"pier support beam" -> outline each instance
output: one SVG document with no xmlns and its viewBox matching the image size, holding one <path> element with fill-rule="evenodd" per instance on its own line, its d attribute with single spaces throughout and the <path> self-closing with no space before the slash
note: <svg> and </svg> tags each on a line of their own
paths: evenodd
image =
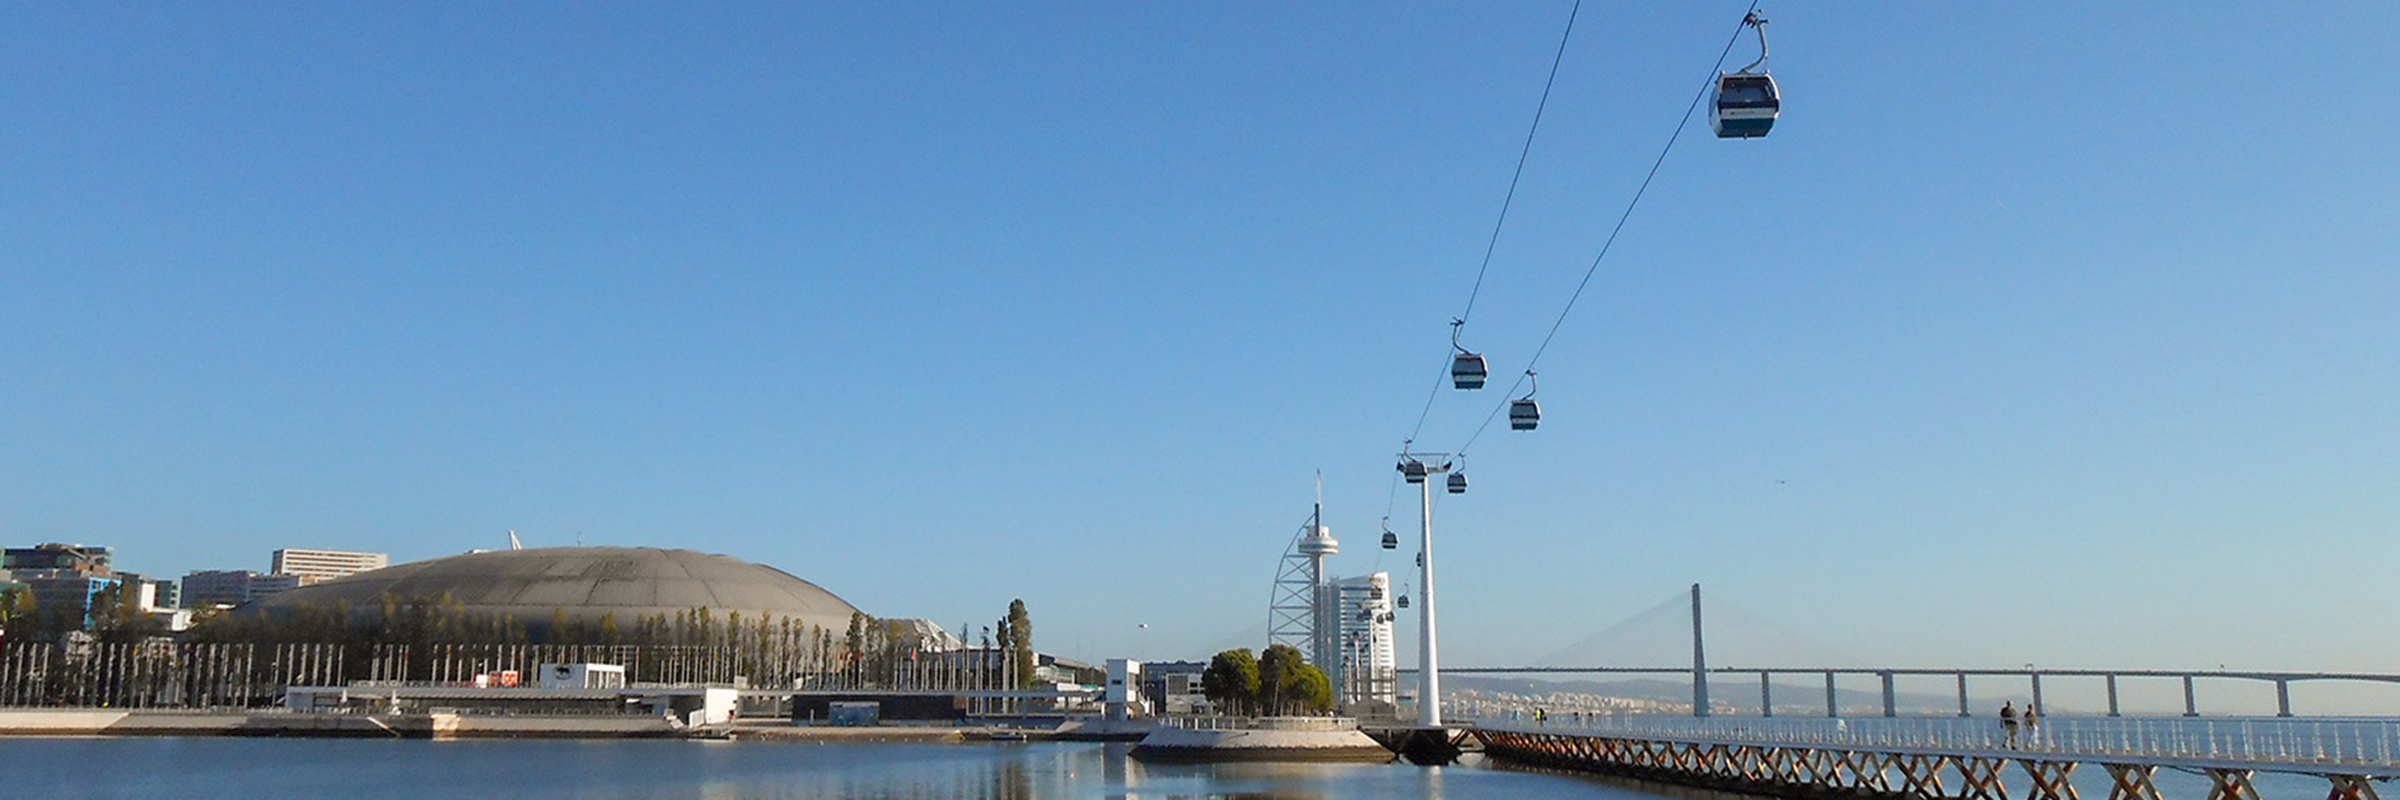
<svg viewBox="0 0 2400 800">
<path fill-rule="evenodd" d="M 2079 800 L 2079 796 L 2070 779 L 2079 763 L 2072 761 L 2049 761 L 2028 759 L 2020 762 L 2030 779 L 2027 797 L 2031 800 Z"/>
<path fill-rule="evenodd" d="M 1774 712 L 1771 692 L 1770 673 L 1761 671 L 1760 676 L 1760 692 L 1762 717 L 1772 717 Z"/>
<path fill-rule="evenodd" d="M 1838 717 L 1836 698 L 1835 673 L 1828 670 L 1825 674 L 1825 690 L 1826 716 L 1829 718 Z"/>
<path fill-rule="evenodd" d="M 2047 714 L 2047 709 L 2043 701 L 2043 693 L 2040 673 L 2033 671 L 2030 675 L 2031 694 L 2032 696 L 2030 709 L 2038 714 Z"/>
<path fill-rule="evenodd" d="M 2182 675 L 2183 693 L 2186 706 L 2184 716 L 2189 717 L 2199 717 L 2196 706 L 2195 681 L 2194 675 Z"/>
<path fill-rule="evenodd" d="M 1969 702 L 1968 683 L 1966 674 L 1962 672 L 1957 675 L 1958 716 L 1962 718 L 1971 716 Z"/>
<path fill-rule="evenodd" d="M 2235 769 L 2204 768 L 2213 785 L 2207 800 L 2263 800 L 2252 784 L 2253 770 Z"/>
<path fill-rule="evenodd" d="M 2135 765 L 2103 764 L 2113 780 L 2109 800 L 2164 800 L 2153 781 L 2157 765 Z"/>
<path fill-rule="evenodd" d="M 1882 705 L 1883 717 L 1896 717 L 1895 677 L 1893 673 L 1889 671 L 1880 672 Z"/>
<path fill-rule="evenodd" d="M 2380 800 L 2371 779 L 2358 776 L 2331 775 L 2326 777 L 2332 782 L 2333 788 L 2327 800 Z"/>
<path fill-rule="evenodd" d="M 2117 676 L 2109 673 L 2105 678 L 2106 691 L 2108 707 L 2107 716 L 2112 717 L 2117 717 L 2121 716 L 2120 712 Z"/>
<path fill-rule="evenodd" d="M 2291 717 L 2289 690 L 2289 681 L 2284 679 L 2275 680 L 2278 706 L 2277 717 Z"/>
</svg>

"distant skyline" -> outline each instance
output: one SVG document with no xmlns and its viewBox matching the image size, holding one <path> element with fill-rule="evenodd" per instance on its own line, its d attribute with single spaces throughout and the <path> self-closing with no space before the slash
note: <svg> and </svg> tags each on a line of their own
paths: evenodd
<svg viewBox="0 0 2400 800">
<path fill-rule="evenodd" d="M 375 6 L 17 4 L 0 11 L 0 542 L 108 544 L 131 572 L 264 568 L 276 547 L 376 551 L 402 563 L 506 544 L 684 547 L 782 567 L 876 614 L 982 626 L 1025 598 L 1042 648 L 1079 658 L 1198 656 L 1226 639 L 1263 638 L 1271 578 L 1322 471 L 1339 575 L 1387 570 L 1409 587 L 1413 548 L 1378 549 L 1383 518 L 1413 544 L 1413 500 L 1393 497 L 1392 462 L 1443 362 L 1571 3 L 1487 7 L 726 4 L 698 8 L 446 3 Z M 1517 664 L 1559 651 L 1689 586 L 1858 659 L 1894 664 L 2400 669 L 2377 567 L 2400 561 L 2400 167 L 2387 151 L 2400 114 L 2378 82 L 2400 19 L 2392 3 L 2108 5 L 2035 2 L 1914 6 L 1767 5 L 1784 117 L 1764 140 L 1716 141 L 1698 114 L 1541 364 L 1541 430 L 1486 432 L 1466 457 L 1472 492 L 1436 500 L 1444 657 L 1449 664 Z M 1594 256 L 1747 4 L 1585 5 L 1463 341 L 1492 358 L 1491 388 L 1438 394 L 1418 448 L 1454 451 L 1497 404 Z M 1396 633 L 1414 663 L 1413 614 Z"/>
</svg>

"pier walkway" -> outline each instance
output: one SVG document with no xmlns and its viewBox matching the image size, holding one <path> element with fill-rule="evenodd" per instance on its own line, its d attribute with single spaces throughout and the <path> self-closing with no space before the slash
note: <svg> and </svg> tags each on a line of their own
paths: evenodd
<svg viewBox="0 0 2400 800">
<path fill-rule="evenodd" d="M 2380 800 L 2374 784 L 2400 777 L 2400 719 L 2049 717 L 2012 738 L 1994 719 L 1926 718 L 1804 719 L 1624 715 L 1540 720 L 1497 718 L 1477 720 L 1472 732 L 1490 756 L 1548 767 L 1779 796 L 1952 798 L 1956 800 L 2010 800 L 2007 778 L 2018 771 L 2028 800 L 2080 800 L 2073 780 L 2078 769 L 2095 764 L 2108 775 L 2110 800 L 2165 800 L 2156 780 L 2163 769 L 2207 777 L 2207 800 L 2261 800 L 2254 779 L 2264 772 L 2323 778 L 2328 800 Z"/>
</svg>

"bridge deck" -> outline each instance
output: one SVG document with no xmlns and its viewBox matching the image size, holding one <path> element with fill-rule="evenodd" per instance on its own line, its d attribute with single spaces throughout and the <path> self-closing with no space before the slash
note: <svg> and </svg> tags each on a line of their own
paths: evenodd
<svg viewBox="0 0 2400 800">
<path fill-rule="evenodd" d="M 2323 719 L 2045 718 L 2038 726 L 2017 731 L 2013 744 L 2007 729 L 1989 719 L 1923 718 L 1812 719 L 1627 717 L 1534 720 L 1498 718 L 1475 719 L 1476 726 L 1491 731 L 1639 740 L 1694 745 L 1736 745 L 1894 755 L 1995 760 L 2098 763 L 2200 770 L 2232 770 L 2354 776 L 2378 780 L 2400 779 L 2400 719 Z"/>
</svg>

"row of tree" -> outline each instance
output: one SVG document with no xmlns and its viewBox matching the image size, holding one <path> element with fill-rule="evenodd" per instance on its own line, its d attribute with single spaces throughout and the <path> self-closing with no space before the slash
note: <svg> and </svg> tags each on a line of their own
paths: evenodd
<svg viewBox="0 0 2400 800">
<path fill-rule="evenodd" d="M 1202 690 L 1220 712 L 1247 715 L 1284 715 L 1324 713 L 1333 709 L 1333 694 L 1329 678 L 1317 667 L 1307 663 L 1300 651 L 1287 645 L 1274 644 L 1256 658 L 1247 648 L 1229 650 L 1216 654 L 1202 674 Z"/>
<path fill-rule="evenodd" d="M 687 648 L 723 654 L 727 669 L 754 676 L 782 674 L 836 675 L 858 685 L 884 684 L 933 669 L 936 658 L 949 669 L 997 669 L 1015 689 L 1033 685 L 1038 662 L 1033 646 L 1031 618 L 1022 599 L 1012 602 L 995 629 L 984 630 L 980 650 L 998 657 L 942 658 L 935 654 L 947 649 L 907 623 L 855 613 L 844 630 L 810 625 L 798 619 L 716 612 L 706 608 L 621 618 L 611 612 L 595 621 L 572 618 L 562 609 L 554 610 L 548 625 L 471 609 L 447 594 L 439 597 L 384 598 L 369 606 L 300 607 L 267 612 L 206 612 L 175 639 L 192 644 L 327 645 L 342 647 L 351 671 L 363 671 L 379 652 L 407 652 L 403 674 L 426 674 L 437 654 L 458 646 L 525 646 Z M 112 588 L 92 598 L 90 633 L 106 644 L 148 642 L 169 633 Z M 56 641 L 63 631 L 84 629 L 84 620 L 47 619 L 20 585 L 0 593 L 0 625 L 8 641 Z M 960 643 L 975 647 L 964 626 L 958 633 Z"/>
</svg>

